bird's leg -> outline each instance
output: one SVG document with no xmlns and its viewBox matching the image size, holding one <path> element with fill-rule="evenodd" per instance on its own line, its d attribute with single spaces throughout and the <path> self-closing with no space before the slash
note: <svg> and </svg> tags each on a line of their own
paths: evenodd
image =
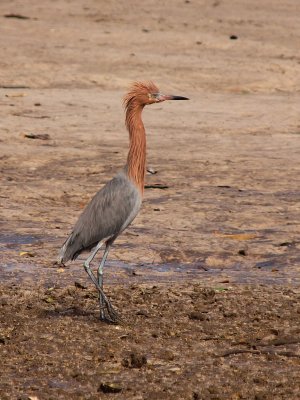
<svg viewBox="0 0 300 400">
<path fill-rule="evenodd" d="M 91 270 L 90 267 L 90 263 L 93 259 L 98 251 L 101 247 L 103 243 L 104 242 L 99 242 L 92 254 L 88 257 L 84 263 L 84 266 L 85 270 L 96 287 L 99 292 L 100 297 L 101 296 L 103 304 L 102 311 L 104 308 L 107 312 L 108 316 L 103 318 L 105 319 L 104 320 L 115 323 L 116 322 L 117 322 L 119 318 L 117 314 L 113 308 L 109 300 L 103 291 L 102 287 L 99 284 L 95 276 Z"/>
<path fill-rule="evenodd" d="M 100 263 L 97 272 L 98 284 L 101 288 L 103 292 L 103 268 L 105 264 L 110 248 L 110 244 L 106 244 L 106 246 L 102 259 Z M 104 310 L 105 306 L 101 292 L 99 292 L 100 313 L 100 318 L 101 320 L 105 320 L 105 315 Z"/>
<path fill-rule="evenodd" d="M 104 242 L 99 242 L 95 248 L 94 249 L 94 250 L 89 256 L 84 263 L 84 267 L 86 271 L 90 277 L 95 284 L 96 278 L 94 274 L 90 268 L 89 266 L 92 261 L 96 255 L 99 250 L 102 246 Z M 87 271 L 88 268 L 90 272 Z M 92 274 L 93 278 L 91 276 Z"/>
</svg>

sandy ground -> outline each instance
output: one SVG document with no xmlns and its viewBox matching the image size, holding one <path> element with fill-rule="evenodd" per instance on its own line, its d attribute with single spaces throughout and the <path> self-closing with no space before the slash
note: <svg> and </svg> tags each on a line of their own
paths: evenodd
<svg viewBox="0 0 300 400">
<path fill-rule="evenodd" d="M 231 1 L 103 1 L 59 0 L 48 2 L 2 0 L 0 4 L 0 82 L 1 256 L 0 399 L 7 399 L 244 399 L 296 399 L 300 397 L 300 313 L 299 302 L 300 226 L 299 222 L 300 86 L 300 4 L 297 0 Z M 55 263 L 58 251 L 81 211 L 94 193 L 122 167 L 126 159 L 128 139 L 124 126 L 121 98 L 132 80 L 152 79 L 163 91 L 190 97 L 190 102 L 172 102 L 148 107 L 143 114 L 148 137 L 148 164 L 157 174 L 148 173 L 143 208 L 131 227 L 119 238 L 111 252 L 105 275 L 106 291 L 122 316 L 122 323 L 116 326 L 99 323 L 96 294 L 81 267 L 83 258 L 63 268 Z"/>
</svg>

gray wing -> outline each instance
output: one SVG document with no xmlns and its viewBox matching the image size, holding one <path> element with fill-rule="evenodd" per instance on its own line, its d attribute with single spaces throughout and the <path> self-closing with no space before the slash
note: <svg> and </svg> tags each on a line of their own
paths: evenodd
<svg viewBox="0 0 300 400">
<path fill-rule="evenodd" d="M 115 237 L 129 225 L 138 213 L 141 203 L 141 196 L 136 188 L 124 173 L 120 173 L 103 187 L 92 199 L 86 207 L 76 223 L 72 232 L 62 248 L 59 258 L 60 262 L 66 262 L 71 259 L 75 259 L 82 251 L 93 248 L 100 241 Z"/>
</svg>

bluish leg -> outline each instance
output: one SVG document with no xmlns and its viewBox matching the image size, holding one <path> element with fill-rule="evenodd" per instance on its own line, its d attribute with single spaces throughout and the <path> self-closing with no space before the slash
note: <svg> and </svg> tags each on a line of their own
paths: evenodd
<svg viewBox="0 0 300 400">
<path fill-rule="evenodd" d="M 95 285 L 99 292 L 100 298 L 101 296 L 103 306 L 101 310 L 103 310 L 103 309 L 107 311 L 108 317 L 104 317 L 104 320 L 106 320 L 110 322 L 117 322 L 118 318 L 117 314 L 114 310 L 109 300 L 104 293 L 102 288 L 99 284 L 95 276 L 91 270 L 90 267 L 90 263 L 93 259 L 103 243 L 100 242 L 96 247 L 92 254 L 88 257 L 84 263 L 84 267 L 90 278 Z"/>
<path fill-rule="evenodd" d="M 101 288 L 103 292 L 103 268 L 105 264 L 110 248 L 110 246 L 111 245 L 107 244 L 104 252 L 103 257 L 100 263 L 97 272 L 98 284 Z M 105 320 L 105 306 L 101 292 L 99 292 L 100 313 L 100 318 L 101 320 Z"/>
<path fill-rule="evenodd" d="M 99 242 L 97 246 L 96 246 L 94 250 L 86 260 L 85 259 L 84 266 L 85 270 L 88 274 L 90 278 L 97 287 L 97 281 L 95 276 L 90 268 L 90 264 L 99 250 L 103 244 L 103 242 Z"/>
</svg>

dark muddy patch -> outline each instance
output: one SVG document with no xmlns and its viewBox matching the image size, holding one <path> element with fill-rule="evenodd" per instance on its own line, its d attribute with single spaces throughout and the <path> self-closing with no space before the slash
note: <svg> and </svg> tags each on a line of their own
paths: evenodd
<svg viewBox="0 0 300 400">
<path fill-rule="evenodd" d="M 14 248 L 20 247 L 21 245 L 34 244 L 41 241 L 41 237 L 39 237 L 32 235 L 21 234 L 9 233 L 1 233 L 0 236 L 0 245 L 1 247 Z"/>
<path fill-rule="evenodd" d="M 234 285 L 227 291 L 219 288 L 203 287 L 196 283 L 152 285 L 148 283 L 143 285 L 136 284 L 114 285 L 107 288 L 107 294 L 123 318 L 119 325 L 108 325 L 99 321 L 98 299 L 94 290 L 80 286 L 68 285 L 61 288 L 56 287 L 44 288 L 38 285 L 31 289 L 14 286 L 1 286 L 1 322 L 0 341 L 2 362 L 0 368 L 2 378 L 0 386 L 3 399 L 21 398 L 56 399 L 62 398 L 95 400 L 100 398 L 131 399 L 221 399 L 297 399 L 299 392 L 300 360 L 299 345 L 299 293 L 292 288 Z"/>
</svg>

